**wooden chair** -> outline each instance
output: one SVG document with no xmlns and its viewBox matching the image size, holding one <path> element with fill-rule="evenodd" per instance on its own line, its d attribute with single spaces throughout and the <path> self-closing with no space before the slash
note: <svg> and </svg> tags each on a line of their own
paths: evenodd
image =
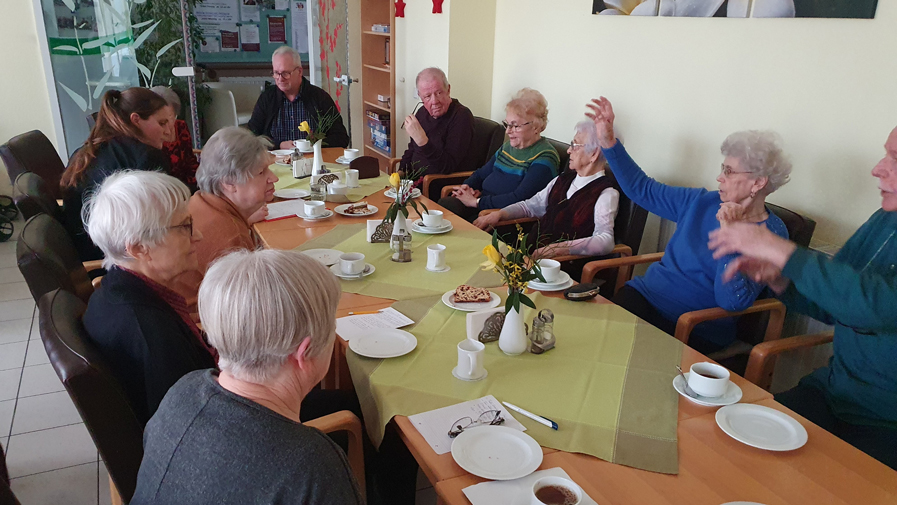
<svg viewBox="0 0 897 505">
<path fill-rule="evenodd" d="M 62 198 L 59 182 L 65 167 L 54 146 L 46 136 L 37 129 L 14 137 L 5 144 L 0 145 L 0 156 L 6 167 L 11 183 L 22 173 L 34 172 L 43 178 L 46 182 L 48 190 L 54 199 Z"/>
<path fill-rule="evenodd" d="M 833 331 L 817 334 L 796 336 L 778 340 L 762 342 L 754 346 L 751 351 L 747 366 L 744 374 L 744 378 L 762 388 L 768 390 L 771 386 L 776 360 L 779 354 L 789 351 L 808 348 L 833 342 Z"/>
</svg>

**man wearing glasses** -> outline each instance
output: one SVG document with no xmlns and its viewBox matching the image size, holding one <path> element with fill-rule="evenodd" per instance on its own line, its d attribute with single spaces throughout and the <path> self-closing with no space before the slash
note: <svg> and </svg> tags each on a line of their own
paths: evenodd
<svg viewBox="0 0 897 505">
<path fill-rule="evenodd" d="M 294 140 L 306 138 L 307 133 L 298 131 L 299 126 L 303 121 L 307 121 L 312 130 L 316 130 L 318 117 L 337 110 L 333 100 L 326 91 L 313 85 L 304 77 L 299 53 L 289 46 L 282 46 L 273 52 L 272 63 L 276 86 L 269 86 L 263 91 L 256 104 L 247 127 L 257 135 L 265 135 L 271 138 L 274 145 L 282 149 L 292 149 Z M 341 117 L 338 117 L 327 133 L 324 143 L 327 147 L 349 147 L 349 137 Z"/>
<path fill-rule="evenodd" d="M 402 157 L 400 168 L 404 170 L 427 167 L 425 174 L 447 174 L 475 169 L 474 162 L 468 155 L 473 133 L 473 115 L 469 109 L 450 96 L 450 87 L 444 72 L 437 68 L 433 67 L 424 69 L 416 77 L 416 87 L 423 107 L 405 118 L 402 126 L 407 132 L 410 138 L 409 146 Z"/>
</svg>

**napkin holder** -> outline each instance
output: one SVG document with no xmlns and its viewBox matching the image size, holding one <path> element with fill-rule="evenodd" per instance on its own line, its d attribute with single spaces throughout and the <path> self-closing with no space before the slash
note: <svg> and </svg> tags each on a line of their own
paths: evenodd
<svg viewBox="0 0 897 505">
<path fill-rule="evenodd" d="M 471 340 L 478 340 L 485 343 L 494 341 L 498 339 L 504 319 L 504 308 L 496 308 L 479 311 L 469 312 L 466 317 L 466 330 L 467 338 Z"/>
<path fill-rule="evenodd" d="M 367 220 L 367 241 L 370 243 L 389 243 L 392 235 L 392 224 L 384 220 Z"/>
</svg>

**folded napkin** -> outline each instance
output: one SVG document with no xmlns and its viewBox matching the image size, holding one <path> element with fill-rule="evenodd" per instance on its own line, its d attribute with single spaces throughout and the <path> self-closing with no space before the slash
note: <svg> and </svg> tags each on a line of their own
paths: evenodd
<svg viewBox="0 0 897 505">
<path fill-rule="evenodd" d="M 462 490 L 472 505 L 531 505 L 531 490 L 536 481 L 544 477 L 553 476 L 566 478 L 572 480 L 562 468 L 558 467 L 534 472 L 528 476 L 519 479 L 506 481 L 489 481 L 467 487 Z M 584 492 L 582 505 L 598 505 Z"/>
</svg>

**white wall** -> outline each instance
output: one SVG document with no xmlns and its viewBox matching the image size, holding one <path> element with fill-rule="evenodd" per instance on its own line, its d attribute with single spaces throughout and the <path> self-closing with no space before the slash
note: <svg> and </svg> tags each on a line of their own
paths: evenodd
<svg viewBox="0 0 897 505">
<path fill-rule="evenodd" d="M 492 105 L 492 92 L 496 14 L 496 0 L 454 0 L 451 11 L 449 48 L 448 77 L 451 84 L 452 97 L 457 99 L 471 110 L 475 116 L 490 117 Z"/>
<path fill-rule="evenodd" d="M 543 92 L 551 105 L 547 137 L 568 140 L 589 99 L 603 94 L 613 101 L 628 150 L 649 174 L 666 183 L 715 188 L 720 161 L 719 146 L 727 134 L 740 129 L 773 129 L 782 134 L 795 166 L 791 182 L 768 199 L 818 220 L 816 237 L 841 243 L 881 205 L 876 182 L 869 173 L 883 154 L 882 144 L 897 121 L 897 1 L 880 1 L 876 20 L 800 19 L 740 19 L 637 18 L 590 15 L 591 0 L 552 2 L 541 0 L 497 0 L 492 107 L 492 119 L 502 120 L 506 101 L 515 90 L 527 85 Z"/>
</svg>

